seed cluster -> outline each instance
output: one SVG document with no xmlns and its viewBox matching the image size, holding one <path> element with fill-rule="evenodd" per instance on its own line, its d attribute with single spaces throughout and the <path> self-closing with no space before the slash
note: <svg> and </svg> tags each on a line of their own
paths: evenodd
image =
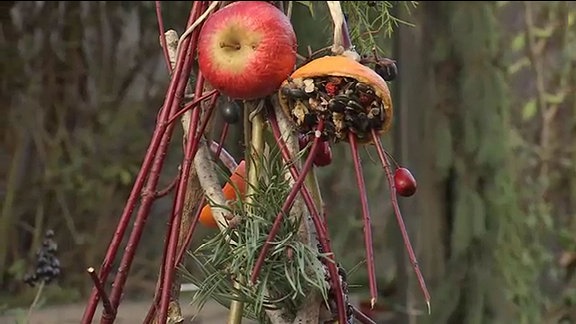
<svg viewBox="0 0 576 324">
<path fill-rule="evenodd" d="M 54 240 L 54 232 L 49 229 L 46 233 L 41 247 L 36 254 L 36 264 L 34 273 L 25 275 L 24 282 L 31 286 L 34 286 L 42 281 L 49 284 L 61 274 L 60 262 L 56 255 L 58 248 L 57 244 Z"/>
<path fill-rule="evenodd" d="M 386 117 L 382 101 L 376 94 L 373 87 L 367 84 L 348 77 L 326 76 L 328 77 L 305 78 L 307 79 L 298 78 L 290 79 L 281 89 L 281 93 L 287 100 L 292 118 L 301 133 L 308 133 L 312 132 L 320 119 L 324 119 L 324 128 L 323 135 L 334 142 L 342 141 L 348 139 L 348 132 L 354 133 L 359 140 L 370 138 L 371 130 L 381 130 L 385 122 Z"/>
</svg>

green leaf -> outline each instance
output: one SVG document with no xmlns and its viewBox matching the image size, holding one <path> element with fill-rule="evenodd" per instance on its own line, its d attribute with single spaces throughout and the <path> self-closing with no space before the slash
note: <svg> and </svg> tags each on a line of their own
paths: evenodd
<svg viewBox="0 0 576 324">
<path fill-rule="evenodd" d="M 533 28 L 533 32 L 536 37 L 547 38 L 548 38 L 553 34 L 554 30 L 554 25 L 551 24 L 551 25 L 542 28 L 534 27 Z"/>
<path fill-rule="evenodd" d="M 311 1 L 295 1 L 295 2 L 300 4 L 306 7 L 309 11 L 312 18 L 315 18 L 315 12 L 313 6 L 313 2 Z"/>
<path fill-rule="evenodd" d="M 545 96 L 546 101 L 551 104 L 560 104 L 564 102 L 566 96 L 566 92 L 563 91 L 556 94 L 554 94 L 546 93 Z"/>
<path fill-rule="evenodd" d="M 507 70 L 508 70 L 508 73 L 512 75 L 518 72 L 524 68 L 530 66 L 530 62 L 528 58 L 524 56 L 515 62 L 510 65 Z"/>
<path fill-rule="evenodd" d="M 518 51 L 524 48 L 526 41 L 526 37 L 524 33 L 521 33 L 516 36 L 513 38 L 511 46 L 513 51 Z"/>
<path fill-rule="evenodd" d="M 123 185 L 129 185 L 132 181 L 132 174 L 128 171 L 130 170 L 122 169 L 120 171 L 119 169 L 119 174 L 120 180 Z"/>
<path fill-rule="evenodd" d="M 26 271 L 26 260 L 22 258 L 15 260 L 10 266 L 7 271 L 10 275 L 17 277 L 23 276 Z"/>
<path fill-rule="evenodd" d="M 522 113 L 522 118 L 525 122 L 526 121 L 534 117 L 537 111 L 536 99 L 532 99 L 526 103 L 523 108 Z"/>
</svg>

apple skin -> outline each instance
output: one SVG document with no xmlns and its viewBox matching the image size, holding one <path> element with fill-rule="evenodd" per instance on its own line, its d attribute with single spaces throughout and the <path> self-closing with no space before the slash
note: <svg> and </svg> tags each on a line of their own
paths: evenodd
<svg viewBox="0 0 576 324">
<path fill-rule="evenodd" d="M 293 27 L 288 17 L 272 4 L 262 1 L 237 1 L 213 13 L 205 22 L 199 34 L 198 47 L 198 60 L 199 68 L 206 80 L 216 89 L 233 99 L 251 100 L 264 97 L 276 91 L 284 80 L 293 72 L 296 62 L 297 41 Z"/>
</svg>

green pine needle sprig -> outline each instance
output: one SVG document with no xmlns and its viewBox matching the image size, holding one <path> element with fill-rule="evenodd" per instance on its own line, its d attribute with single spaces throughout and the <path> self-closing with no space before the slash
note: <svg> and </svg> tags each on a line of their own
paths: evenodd
<svg viewBox="0 0 576 324">
<path fill-rule="evenodd" d="M 265 242 L 274 221 L 289 193 L 290 187 L 288 180 L 284 176 L 287 170 L 277 149 L 268 149 L 268 153 L 261 157 L 259 162 L 259 181 L 253 188 L 252 204 L 245 201 L 237 201 L 221 208 L 228 208 L 239 221 L 231 228 L 208 239 L 196 249 L 188 253 L 193 264 L 194 271 L 190 271 L 185 268 L 181 269 L 184 279 L 193 283 L 199 288 L 192 297 L 192 304 L 200 309 L 210 298 L 229 308 L 232 299 L 244 302 L 244 316 L 262 323 L 267 323 L 265 309 L 283 309 L 285 314 L 295 315 L 302 306 L 310 292 L 316 290 L 328 301 L 328 284 L 324 267 L 321 260 L 327 257 L 318 251 L 316 243 L 302 242 L 298 234 L 302 218 L 295 218 L 285 215 L 275 240 L 261 271 L 258 282 L 253 286 L 248 280 L 261 249 Z M 231 246 L 227 237 L 237 243 Z M 235 280 L 240 284 L 235 288 Z"/>
<path fill-rule="evenodd" d="M 416 8 L 418 1 L 403 1 L 399 2 L 389 1 L 342 1 L 342 8 L 348 19 L 348 27 L 351 40 L 359 53 L 369 53 L 375 47 L 379 52 L 383 52 L 381 45 L 385 39 L 389 39 L 393 34 L 395 28 L 402 24 L 413 26 L 409 22 L 400 19 L 394 11 L 398 5 L 402 5 L 409 13 L 411 8 Z"/>
</svg>

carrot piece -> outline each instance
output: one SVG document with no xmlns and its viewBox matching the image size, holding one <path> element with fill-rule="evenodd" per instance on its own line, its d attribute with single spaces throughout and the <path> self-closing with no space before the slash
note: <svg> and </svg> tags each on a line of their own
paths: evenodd
<svg viewBox="0 0 576 324">
<path fill-rule="evenodd" d="M 237 194 L 236 189 L 240 194 L 242 200 L 246 193 L 245 165 L 245 161 L 243 159 L 238 165 L 234 172 L 230 177 L 229 181 L 225 184 L 222 190 L 225 200 L 229 201 L 230 200 L 235 201 L 237 198 Z M 209 204 L 205 204 L 202 209 L 199 220 L 204 226 L 212 228 L 216 228 L 217 226 L 216 220 L 213 217 L 210 205 Z"/>
</svg>

